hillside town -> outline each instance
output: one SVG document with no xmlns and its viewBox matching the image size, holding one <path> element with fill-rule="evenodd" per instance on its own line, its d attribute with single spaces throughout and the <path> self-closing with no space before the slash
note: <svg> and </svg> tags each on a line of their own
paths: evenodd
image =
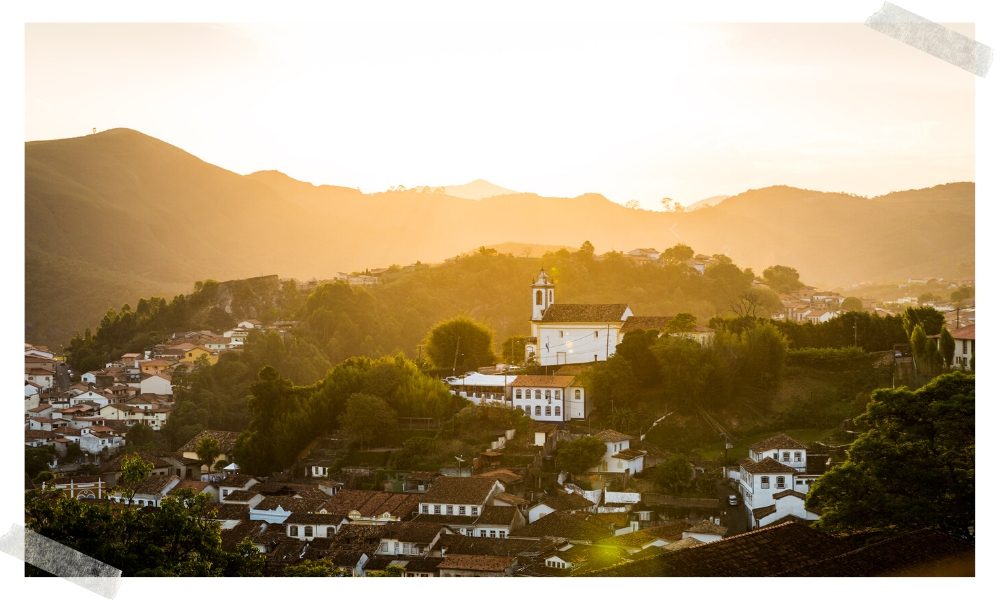
<svg viewBox="0 0 1000 600">
<path fill-rule="evenodd" d="M 243 473 L 233 453 L 239 431 L 203 430 L 172 451 L 128 450 L 130 439 L 162 430 L 174 411 L 174 390 L 190 373 L 216 364 L 223 353 L 240 352 L 251 332 L 289 333 L 297 322 L 242 320 L 226 331 L 179 332 L 141 352 L 129 352 L 98 370 L 75 374 L 60 356 L 41 346 L 25 345 L 25 450 L 51 449 L 43 472 L 25 487 L 87 502 L 125 504 L 156 510 L 171 496 L 199 494 L 214 506 L 210 519 L 220 525 L 223 548 L 231 551 L 248 539 L 265 560 L 265 574 L 280 576 L 319 561 L 338 576 L 398 575 L 407 577 L 568 576 L 641 574 L 643 568 L 679 575 L 891 574 L 971 553 L 971 545 L 933 534 L 901 535 L 878 548 L 830 537 L 807 527 L 820 518 L 805 505 L 810 486 L 844 456 L 843 447 L 801 442 L 783 432 L 747 442 L 747 455 L 735 463 L 690 460 L 684 463 L 687 482 L 700 482 L 701 495 L 676 495 L 642 474 L 664 461 L 663 451 L 637 436 L 610 429 L 591 429 L 592 404 L 584 373 L 592 365 L 609 361 L 630 331 L 655 331 L 711 346 L 715 330 L 695 324 L 680 332 L 664 332 L 672 317 L 635 315 L 627 304 L 560 304 L 554 282 L 543 268 L 530 286 L 531 313 L 523 363 L 543 370 L 522 374 L 523 367 L 501 364 L 442 379 L 452 394 L 476 407 L 497 407 L 526 416 L 531 426 L 498 430 L 476 456 L 457 456 L 432 470 L 383 469 L 345 463 L 350 453 L 347 437 L 335 433 L 317 439 L 283 472 L 260 476 Z M 791 299 L 781 318 L 810 321 L 839 313 L 840 295 L 809 292 Z M 591 442 L 602 449 L 599 457 L 578 474 L 565 471 L 553 459 L 570 445 Z M 954 333 L 958 346 L 953 366 L 964 370 L 974 363 L 974 314 Z M 763 563 L 746 561 L 746 549 L 757 546 L 787 554 L 786 560 Z M 125 458 L 138 456 L 147 467 L 140 481 L 127 479 Z M 908 557 L 898 552 L 919 546 L 921 552 Z M 844 561 L 860 553 L 868 559 Z"/>
</svg>

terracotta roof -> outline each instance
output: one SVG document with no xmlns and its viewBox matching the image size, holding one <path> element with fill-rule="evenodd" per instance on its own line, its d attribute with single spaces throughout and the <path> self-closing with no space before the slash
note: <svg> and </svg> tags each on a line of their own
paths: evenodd
<svg viewBox="0 0 1000 600">
<path fill-rule="evenodd" d="M 542 498 L 538 504 L 543 504 L 558 511 L 581 510 L 593 507 L 594 503 L 583 496 L 579 494 L 573 494 L 560 493 L 552 495 L 547 495 Z"/>
<path fill-rule="evenodd" d="M 650 331 L 662 331 L 671 321 L 673 317 L 659 316 L 631 316 L 625 322 L 621 330 L 622 335 L 631 331 L 643 330 Z"/>
<path fill-rule="evenodd" d="M 205 492 L 206 488 L 215 485 L 210 482 L 190 480 L 184 479 L 170 492 L 172 494 L 182 489 L 191 489 L 199 493 Z"/>
<path fill-rule="evenodd" d="M 448 553 L 474 555 L 511 556 L 531 557 L 554 550 L 556 545 L 552 540 L 526 539 L 518 537 L 496 538 L 475 537 L 455 534 L 443 534 L 436 547 L 446 549 Z"/>
<path fill-rule="evenodd" d="M 249 503 L 254 498 L 261 494 L 257 491 L 252 489 L 246 490 L 238 489 L 228 494 L 223 498 L 223 502 L 230 503 Z"/>
<path fill-rule="evenodd" d="M 329 497 L 325 494 L 317 490 L 318 496 L 310 494 L 297 497 L 292 495 L 287 495 L 265 496 L 263 500 L 253 508 L 257 511 L 273 511 L 280 507 L 284 510 L 291 512 L 310 512 L 321 509 Z"/>
<path fill-rule="evenodd" d="M 568 387 L 573 384 L 575 377 L 563 375 L 564 376 L 553 375 L 549 376 L 543 375 L 518 375 L 511 384 L 512 387 L 541 387 L 564 388 Z"/>
<path fill-rule="evenodd" d="M 443 476 L 436 479 L 428 490 L 418 502 L 423 503 L 454 504 L 479 505 L 483 504 L 496 483 L 493 479 L 477 477 L 461 477 Z"/>
<path fill-rule="evenodd" d="M 602 543 L 612 543 L 620 546 L 640 548 L 658 539 L 663 540 L 680 540 L 684 531 L 689 527 L 688 521 L 678 520 L 663 525 L 641 529 L 635 532 L 625 534 L 613 537 L 611 540 L 607 540 Z"/>
<path fill-rule="evenodd" d="M 291 524 L 312 525 L 323 525 L 336 526 L 343 520 L 343 515 L 306 512 L 294 512 L 286 518 L 283 525 Z"/>
<path fill-rule="evenodd" d="M 793 496 L 798 498 L 804 501 L 806 499 L 806 495 L 800 492 L 791 489 L 787 489 L 780 492 L 773 494 L 772 498 L 776 500 L 789 496 Z"/>
<path fill-rule="evenodd" d="M 710 521 L 703 521 L 686 529 L 685 532 L 721 535 L 725 535 L 728 529 L 726 526 L 716 524 Z"/>
<path fill-rule="evenodd" d="M 775 449 L 799 449 L 806 450 L 807 446 L 797 441 L 783 433 L 778 434 L 750 446 L 750 450 L 758 452 Z"/>
<path fill-rule="evenodd" d="M 443 570 L 447 569 L 481 571 L 494 572 L 502 572 L 512 567 L 516 559 L 512 557 L 500 556 L 469 555 L 455 554 L 449 554 L 439 563 L 438 568 Z"/>
<path fill-rule="evenodd" d="M 256 481 L 256 479 L 248 475 L 240 473 L 230 473 L 221 481 L 216 484 L 220 487 L 230 487 L 243 488 L 251 481 Z"/>
<path fill-rule="evenodd" d="M 759 520 L 769 515 L 777 512 L 776 505 L 772 504 L 767 506 L 757 508 L 752 510 L 752 512 L 754 519 Z"/>
<path fill-rule="evenodd" d="M 421 495 L 408 493 L 395 493 L 367 490 L 342 490 L 325 501 L 324 507 L 328 512 L 347 515 L 353 510 L 357 510 L 363 517 L 372 517 L 388 513 L 393 516 L 408 520 L 416 510 L 421 499 Z"/>
<path fill-rule="evenodd" d="M 568 322 L 597 323 L 620 322 L 628 306 L 624 304 L 553 304 L 546 309 L 541 318 L 541 322 Z"/>
<path fill-rule="evenodd" d="M 439 525 L 447 525 L 453 527 L 457 527 L 470 526 L 475 524 L 479 516 L 463 515 L 429 514 L 425 513 L 421 513 L 414 516 L 412 520 L 415 522 L 427 523 L 431 523 Z"/>
<path fill-rule="evenodd" d="M 176 475 L 153 475 L 141 482 L 133 488 L 136 494 L 146 494 L 151 495 L 162 494 L 165 487 L 173 480 L 180 480 Z"/>
<path fill-rule="evenodd" d="M 501 469 L 496 469 L 480 473 L 472 476 L 498 480 L 506 486 L 519 483 L 523 481 L 522 477 L 516 473 L 508 469 L 503 468 Z"/>
<path fill-rule="evenodd" d="M 522 497 L 505 492 L 495 494 L 494 499 L 496 501 L 502 501 L 514 506 L 520 506 L 528 504 L 528 500 Z"/>
<path fill-rule="evenodd" d="M 952 337 L 955 339 L 975 340 L 975 324 L 973 323 L 957 329 L 952 333 Z"/>
<path fill-rule="evenodd" d="M 646 455 L 645 451 L 628 448 L 620 451 L 611 457 L 625 460 L 632 460 L 639 457 Z"/>
<path fill-rule="evenodd" d="M 785 473 L 794 474 L 798 473 L 795 469 L 779 462 L 770 457 L 767 457 L 760 461 L 754 461 L 748 458 L 741 460 L 740 464 L 748 473 L 755 474 L 781 474 Z"/>
<path fill-rule="evenodd" d="M 406 556 L 377 556 L 366 562 L 364 569 L 366 572 L 374 570 L 385 570 L 388 566 L 393 565 L 399 566 L 409 573 L 432 573 L 437 574 L 439 565 L 444 559 L 439 557 L 421 557 L 413 558 Z"/>
<path fill-rule="evenodd" d="M 518 511 L 517 507 L 511 506 L 485 506 L 475 524 L 477 525 L 503 525 L 508 526 L 512 524 Z"/>
<path fill-rule="evenodd" d="M 631 436 L 609 429 L 605 429 L 593 435 L 596 438 L 605 443 L 609 442 L 613 443 L 617 442 L 626 441 L 633 439 Z"/>
<path fill-rule="evenodd" d="M 708 544 L 701 545 L 589 573 L 593 576 L 670 576 L 693 577 L 721 576 L 736 577 L 745 576 L 760 577 L 776 575 L 787 571 L 791 565 L 799 565 L 812 560 L 827 558 L 841 554 L 853 547 L 850 543 L 800 524 L 790 523 L 779 526 L 763 528 Z"/>
<path fill-rule="evenodd" d="M 245 521 L 249 519 L 249 511 L 247 505 L 241 504 L 215 504 L 216 511 L 216 515 L 214 518 L 217 520 L 241 520 Z"/>
<path fill-rule="evenodd" d="M 596 541 L 608 538 L 612 536 L 611 526 L 593 520 L 589 520 L 580 515 L 561 512 L 553 512 L 518 530 L 517 537 L 532 538 L 552 537 L 576 540 Z"/>
<path fill-rule="evenodd" d="M 384 527 L 383 538 L 421 544 L 429 544 L 441 533 L 443 528 L 440 524 L 424 522 L 407 521 L 409 522 L 390 523 Z"/>
<path fill-rule="evenodd" d="M 215 438 L 219 444 L 221 453 L 225 454 L 229 454 L 238 439 L 240 432 L 213 430 L 204 430 L 196 435 L 179 449 L 180 452 L 195 452 L 198 444 L 202 438 L 207 437 Z"/>
</svg>

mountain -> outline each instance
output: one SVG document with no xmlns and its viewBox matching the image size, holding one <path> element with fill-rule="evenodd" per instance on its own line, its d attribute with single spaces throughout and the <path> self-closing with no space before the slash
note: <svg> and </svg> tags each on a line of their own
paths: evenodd
<svg viewBox="0 0 1000 600">
<path fill-rule="evenodd" d="M 309 184 L 270 170 L 243 176 L 205 162 L 179 148 L 132 130 L 117 129 L 83 137 L 25 143 L 26 338 L 35 343 L 58 344 L 97 320 L 109 309 L 148 295 L 169 295 L 190 289 L 194 280 L 227 280 L 275 273 L 302 280 L 332 278 L 336 273 L 396 264 L 433 263 L 475 248 L 519 240 L 532 245 L 577 246 L 589 239 L 599 252 L 645 247 L 664 248 L 683 241 L 704 254 L 724 253 L 758 271 L 773 264 L 795 265 L 805 282 L 833 286 L 862 281 L 883 281 L 910 277 L 971 277 L 974 273 L 974 183 L 954 183 L 871 198 L 777 186 L 738 194 L 715 206 L 681 214 L 628 209 L 596 193 L 572 198 L 548 198 L 524 192 L 472 201 L 450 195 L 412 190 L 365 194 L 350 188 Z"/>
<path fill-rule="evenodd" d="M 510 190 L 481 179 L 477 179 L 463 185 L 445 186 L 445 194 L 459 198 L 474 200 L 516 194 L 517 192 Z"/>
<path fill-rule="evenodd" d="M 731 196 L 717 195 L 693 203 L 684 208 L 687 211 L 692 211 L 715 206 L 719 204 Z"/>
</svg>

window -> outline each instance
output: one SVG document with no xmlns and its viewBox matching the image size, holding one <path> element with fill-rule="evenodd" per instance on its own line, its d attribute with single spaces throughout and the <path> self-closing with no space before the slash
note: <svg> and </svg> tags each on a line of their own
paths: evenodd
<svg viewBox="0 0 1000 600">
<path fill-rule="evenodd" d="M 537 389 L 535 390 L 534 391 L 534 396 L 536 400 L 540 400 L 541 398 L 541 390 Z"/>
<path fill-rule="evenodd" d="M 291 525 L 289 528 L 289 536 L 292 537 L 297 537 L 298 535 L 298 526 L 296 525 Z"/>
<path fill-rule="evenodd" d="M 768 489 L 770 486 L 769 476 L 762 476 L 761 479 L 761 488 L 764 489 Z"/>
<path fill-rule="evenodd" d="M 777 460 L 779 455 L 777 451 L 775 451 L 772 456 L 775 460 Z"/>
<path fill-rule="evenodd" d="M 479 510 L 477 506 L 472 506 L 471 509 L 471 515 L 474 516 L 478 516 L 478 514 Z"/>
<path fill-rule="evenodd" d="M 801 452 L 795 452 L 794 455 L 794 460 L 797 462 L 801 462 L 802 458 Z"/>
<path fill-rule="evenodd" d="M 785 477 L 783 476 L 777 476 L 776 479 L 776 488 L 779 489 L 784 489 L 785 487 Z"/>
<path fill-rule="evenodd" d="M 564 336 L 564 331 L 560 331 L 559 334 L 560 334 L 560 338 L 563 338 Z"/>
<path fill-rule="evenodd" d="M 555 390 L 554 394 L 554 398 L 557 400 L 561 400 L 561 390 Z"/>
<path fill-rule="evenodd" d="M 515 392 L 515 399 L 522 399 L 522 390 L 520 389 L 516 389 Z"/>
<path fill-rule="evenodd" d="M 453 506 L 449 504 L 449 505 L 446 506 L 446 514 L 451 515 L 453 514 Z"/>
<path fill-rule="evenodd" d="M 786 461 L 786 462 L 790 460 L 790 452 L 786 451 L 782 453 L 782 460 Z"/>
<path fill-rule="evenodd" d="M 489 529 L 489 537 L 492 538 L 498 537 L 496 535 L 496 531 L 491 529 L 490 531 Z"/>
<path fill-rule="evenodd" d="M 545 390 L 544 396 L 546 400 L 547 400 L 551 401 L 552 397 L 552 391 L 550 390 Z"/>
<path fill-rule="evenodd" d="M 577 400 L 581 400 L 582 392 L 580 389 L 576 389 L 575 391 L 574 389 L 574 399 Z"/>
<path fill-rule="evenodd" d="M 552 412 L 552 407 L 550 406 L 546 406 L 545 409 L 545 416 L 551 416 Z"/>
<path fill-rule="evenodd" d="M 229 496 L 228 495 L 231 490 L 227 489 L 223 489 L 222 492 L 223 497 Z"/>
<path fill-rule="evenodd" d="M 556 416 L 560 416 L 561 414 L 561 407 L 557 405 L 557 406 L 554 407 L 554 415 Z"/>
<path fill-rule="evenodd" d="M 595 329 L 594 334 L 595 338 L 598 338 L 599 336 L 599 331 L 596 331 Z"/>
<path fill-rule="evenodd" d="M 479 530 L 479 537 L 486 537 L 486 531 L 484 530 Z"/>
<path fill-rule="evenodd" d="M 313 537 L 313 527 L 308 525 L 304 527 L 304 537 Z"/>
<path fill-rule="evenodd" d="M 551 304 L 553 301 L 553 297 L 554 293 L 553 290 L 550 289 L 548 292 L 548 299 Z"/>
<path fill-rule="evenodd" d="M 434 514 L 441 514 L 441 505 L 435 504 L 434 507 Z"/>
<path fill-rule="evenodd" d="M 538 305 L 542 305 L 543 303 L 543 293 L 540 289 L 536 291 L 535 304 Z"/>
<path fill-rule="evenodd" d="M 534 413 L 536 416 L 540 416 L 541 414 L 541 406 L 537 405 L 534 408 Z"/>
<path fill-rule="evenodd" d="M 466 515 L 466 507 L 465 505 L 461 505 L 460 507 L 459 505 L 459 515 Z"/>
<path fill-rule="evenodd" d="M 421 513 L 427 514 L 428 512 L 428 505 L 424 504 L 422 504 L 421 507 Z"/>
<path fill-rule="evenodd" d="M 498 531 L 498 537 L 502 538 L 506 538 L 507 532 L 503 530 L 499 530 L 501 531 Z"/>
</svg>

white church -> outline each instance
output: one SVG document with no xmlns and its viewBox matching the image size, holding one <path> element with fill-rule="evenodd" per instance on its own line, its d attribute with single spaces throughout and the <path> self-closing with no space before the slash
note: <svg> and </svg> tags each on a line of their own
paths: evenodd
<svg viewBox="0 0 1000 600">
<path fill-rule="evenodd" d="M 617 346 L 628 331 L 643 329 L 664 329 L 671 317 L 636 317 L 627 304 L 556 304 L 555 299 L 555 285 L 543 268 L 532 286 L 532 301 L 531 334 L 525 345 L 526 360 L 535 360 L 539 365 L 546 366 L 589 363 L 608 360 L 615 352 Z"/>
</svg>

